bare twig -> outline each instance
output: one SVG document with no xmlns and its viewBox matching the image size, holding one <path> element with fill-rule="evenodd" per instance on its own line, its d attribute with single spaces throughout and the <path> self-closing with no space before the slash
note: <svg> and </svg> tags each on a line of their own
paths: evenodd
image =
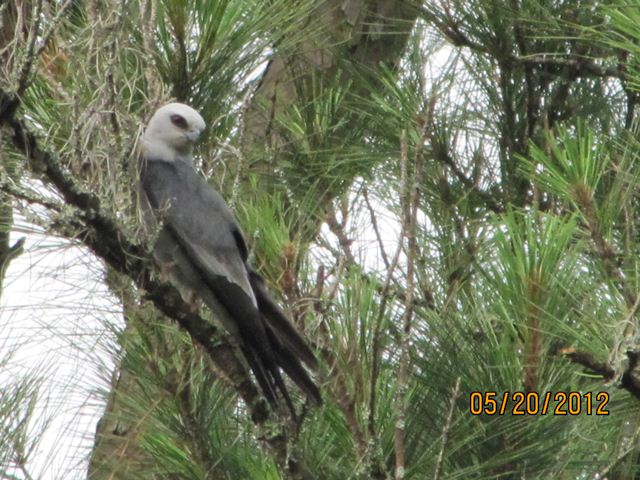
<svg viewBox="0 0 640 480">
<path fill-rule="evenodd" d="M 389 300 L 389 291 L 393 277 L 394 272 L 398 264 L 401 252 L 406 226 L 403 221 L 401 228 L 399 239 L 395 252 L 388 269 L 386 278 L 381 291 L 381 301 L 375 322 L 372 341 L 372 360 L 370 383 L 369 390 L 370 394 L 369 403 L 368 430 L 370 437 L 375 438 L 376 385 L 379 372 L 379 368 L 381 344 L 381 328 L 387 304 Z M 401 134 L 400 145 L 401 149 L 400 156 L 401 182 L 404 185 L 406 181 L 406 176 L 408 149 L 405 130 Z"/>
<path fill-rule="evenodd" d="M 370 220 L 375 233 L 378 244 L 380 249 L 380 253 L 386 268 L 388 270 L 390 265 L 379 230 L 375 213 L 371 205 L 368 194 L 368 190 L 365 184 L 362 191 L 364 200 L 370 215 Z"/>
</svg>

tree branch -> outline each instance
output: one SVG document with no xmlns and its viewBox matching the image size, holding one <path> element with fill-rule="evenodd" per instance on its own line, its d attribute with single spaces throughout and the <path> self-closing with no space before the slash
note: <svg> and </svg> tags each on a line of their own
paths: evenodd
<svg viewBox="0 0 640 480">
<path fill-rule="evenodd" d="M 586 368 L 587 370 L 600 376 L 606 381 L 612 381 L 616 376 L 616 371 L 609 363 L 598 360 L 592 353 L 578 350 L 570 347 L 565 347 L 557 350 L 557 354 L 565 357 L 573 362 Z M 628 391 L 638 399 L 640 400 L 640 378 L 638 370 L 638 366 L 640 362 L 640 352 L 634 351 L 628 351 L 627 356 L 629 361 L 627 367 L 622 374 L 619 386 Z"/>
</svg>

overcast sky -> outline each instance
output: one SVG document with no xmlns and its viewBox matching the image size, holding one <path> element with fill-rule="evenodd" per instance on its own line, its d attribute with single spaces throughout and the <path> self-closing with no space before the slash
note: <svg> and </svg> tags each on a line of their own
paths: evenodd
<svg viewBox="0 0 640 480">
<path fill-rule="evenodd" d="M 31 428 L 36 431 L 45 427 L 45 422 L 49 422 L 39 447 L 31 456 L 29 472 L 34 479 L 73 479 L 86 477 L 86 464 L 84 460 L 91 445 L 97 420 L 104 403 L 97 390 L 107 388 L 109 375 L 113 368 L 113 355 L 115 335 L 108 325 L 122 325 L 120 308 L 101 280 L 102 275 L 100 263 L 84 249 L 74 246 L 63 240 L 36 233 L 34 227 L 17 218 L 16 226 L 19 231 L 12 234 L 12 242 L 23 236 L 27 237 L 24 253 L 10 264 L 0 302 L 0 359 L 14 351 L 6 368 L 0 370 L 0 385 L 6 385 L 26 374 L 35 375 L 43 382 Z"/>
</svg>

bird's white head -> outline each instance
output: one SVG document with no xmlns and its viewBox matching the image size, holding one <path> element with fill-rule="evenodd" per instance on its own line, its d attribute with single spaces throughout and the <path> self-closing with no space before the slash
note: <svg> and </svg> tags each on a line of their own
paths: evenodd
<svg viewBox="0 0 640 480">
<path fill-rule="evenodd" d="M 185 104 L 177 103 L 170 103 L 158 109 L 150 120 L 144 134 L 142 144 L 142 152 L 145 158 L 169 161 L 181 160 L 186 161 L 191 161 L 191 153 L 192 147 L 206 126 L 204 120 L 198 112 Z"/>
</svg>

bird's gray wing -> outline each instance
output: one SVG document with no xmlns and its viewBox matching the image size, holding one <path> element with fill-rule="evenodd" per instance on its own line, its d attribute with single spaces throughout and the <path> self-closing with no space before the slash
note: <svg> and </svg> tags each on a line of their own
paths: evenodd
<svg viewBox="0 0 640 480">
<path fill-rule="evenodd" d="M 315 358 L 303 340 L 276 305 L 269 298 L 257 274 L 249 271 L 246 264 L 247 250 L 244 240 L 232 214 L 221 196 L 202 179 L 189 164 L 148 160 L 143 165 L 141 175 L 142 189 L 152 207 L 160 212 L 164 226 L 161 236 L 175 240 L 175 247 L 164 245 L 165 249 L 175 248 L 178 252 L 173 256 L 188 283 L 195 288 L 208 306 L 220 314 L 220 305 L 231 325 L 228 329 L 239 337 L 243 351 L 267 399 L 274 400 L 276 389 L 281 392 L 289 404 L 288 394 L 280 377 L 278 367 L 282 368 L 317 404 L 320 398 L 319 392 L 300 364 L 299 359 L 311 366 L 315 366 Z M 263 316 L 262 307 L 267 308 Z"/>
<path fill-rule="evenodd" d="M 201 178 L 190 165 L 180 162 L 152 161 L 146 161 L 141 177 L 143 190 L 152 207 L 157 210 L 167 233 L 161 232 L 166 243 L 168 237 L 175 240 L 177 246 L 191 263 L 190 267 L 201 276 L 192 283 L 204 283 L 213 290 L 219 302 L 242 318 L 237 319 L 241 322 L 254 320 L 257 324 L 248 323 L 247 328 L 257 329 L 256 335 L 261 335 L 264 329 L 256 319 L 257 303 L 250 282 L 244 259 L 246 252 L 244 241 L 232 215 L 222 197 Z M 247 311 L 254 313 L 249 316 Z"/>
<path fill-rule="evenodd" d="M 180 243 L 194 255 L 194 260 L 204 269 L 203 273 L 210 273 L 223 276 L 240 287 L 255 303 L 243 258 L 246 253 L 246 246 L 233 217 L 222 197 L 201 178 L 190 165 L 180 162 L 148 161 L 142 176 L 142 187 L 154 209 L 159 210 L 165 225 L 174 230 L 180 238 Z"/>
</svg>

